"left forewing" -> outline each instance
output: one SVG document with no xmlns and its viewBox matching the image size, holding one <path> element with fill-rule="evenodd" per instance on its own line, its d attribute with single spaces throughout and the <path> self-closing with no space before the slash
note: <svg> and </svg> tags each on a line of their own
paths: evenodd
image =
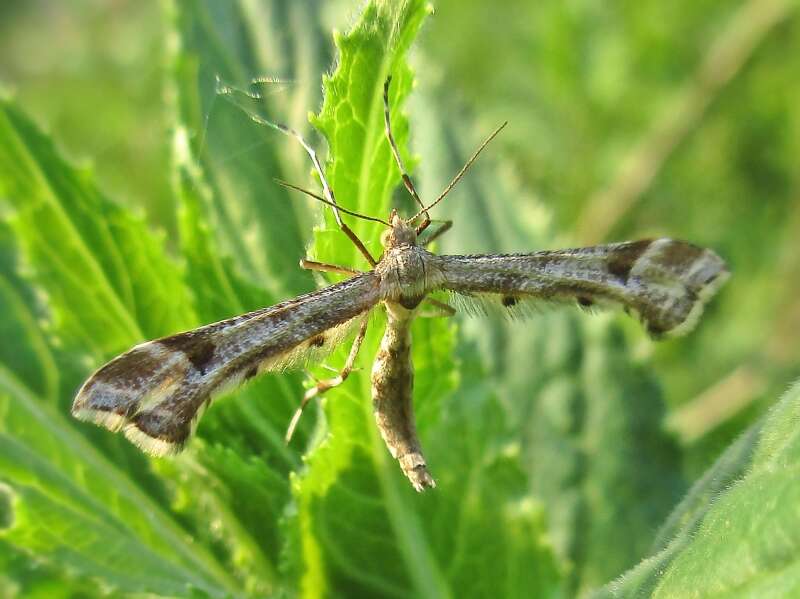
<svg viewBox="0 0 800 599">
<path fill-rule="evenodd" d="M 651 336 L 682 335 L 694 326 L 704 306 L 729 275 L 724 261 L 712 251 L 685 242 L 668 239 L 658 239 L 605 245 L 585 248 L 509 255 L 438 256 L 444 281 L 442 288 L 456 293 L 468 299 L 473 298 L 511 312 L 525 308 L 526 300 L 553 301 L 572 301 L 583 307 L 616 304 L 639 315 Z"/>
<path fill-rule="evenodd" d="M 177 452 L 189 437 L 199 413 L 221 389 L 234 385 L 263 371 L 283 368 L 304 360 L 320 358 L 345 337 L 351 325 L 379 301 L 379 281 L 375 273 L 365 273 L 338 284 L 304 295 L 283 303 L 183 333 L 140 344 L 97 370 L 81 388 L 71 410 L 76 417 L 102 425 L 112 430 L 123 430 L 127 437 L 148 453 L 159 455 Z"/>
</svg>

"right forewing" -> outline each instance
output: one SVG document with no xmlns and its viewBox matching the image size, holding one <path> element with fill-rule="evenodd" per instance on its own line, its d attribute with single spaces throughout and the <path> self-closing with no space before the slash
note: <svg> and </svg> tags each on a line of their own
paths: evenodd
<svg viewBox="0 0 800 599">
<path fill-rule="evenodd" d="M 76 417 L 100 424 L 112 430 L 123 430 L 129 438 L 147 452 L 159 455 L 178 451 L 190 435 L 199 412 L 222 388 L 234 385 L 261 372 L 289 366 L 299 361 L 321 357 L 341 341 L 352 324 L 379 302 L 379 279 L 370 272 L 274 306 L 182 333 L 138 345 L 97 370 L 80 390 L 71 410 Z"/>
<path fill-rule="evenodd" d="M 529 254 L 465 256 L 440 256 L 440 268 L 444 278 L 443 288 L 469 298 L 475 298 L 511 311 L 524 307 L 526 300 L 559 301 L 573 301 L 584 307 L 616 304 L 639 315 L 651 336 L 684 334 L 693 327 L 705 304 L 729 275 L 725 264 L 713 251 L 672 239 L 656 239 L 557 251 L 546 251 Z"/>
</svg>

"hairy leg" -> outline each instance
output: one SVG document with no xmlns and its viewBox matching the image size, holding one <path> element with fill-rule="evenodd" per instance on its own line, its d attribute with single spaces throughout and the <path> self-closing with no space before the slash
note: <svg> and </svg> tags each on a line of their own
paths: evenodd
<svg viewBox="0 0 800 599">
<path fill-rule="evenodd" d="M 355 361 L 365 336 L 369 317 L 365 316 L 362 321 L 357 335 L 354 341 L 344 366 L 337 376 L 329 379 L 316 381 L 316 385 L 308 390 L 305 394 L 300 405 L 291 420 L 286 432 L 285 443 L 289 443 L 305 408 L 312 399 L 341 384 L 346 380 L 353 369 Z"/>
</svg>

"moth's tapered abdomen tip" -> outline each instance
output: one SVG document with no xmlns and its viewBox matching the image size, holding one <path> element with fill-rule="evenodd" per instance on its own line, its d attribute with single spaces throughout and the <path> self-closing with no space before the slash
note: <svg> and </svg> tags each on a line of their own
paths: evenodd
<svg viewBox="0 0 800 599">
<path fill-rule="evenodd" d="M 427 489 L 436 487 L 435 481 L 428 470 L 425 460 L 420 452 L 414 452 L 398 458 L 402 470 L 417 492 L 422 492 Z"/>
<path fill-rule="evenodd" d="M 406 473 L 412 485 L 417 492 L 424 492 L 427 488 L 436 488 L 436 482 L 424 466 L 420 468 Z"/>
</svg>

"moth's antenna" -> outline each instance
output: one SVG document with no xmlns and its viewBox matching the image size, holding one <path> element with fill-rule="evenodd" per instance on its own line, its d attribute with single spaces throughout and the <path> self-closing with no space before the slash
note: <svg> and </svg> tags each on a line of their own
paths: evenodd
<svg viewBox="0 0 800 599">
<path fill-rule="evenodd" d="M 249 118 L 258 124 L 269 127 L 296 139 L 308 154 L 319 177 L 323 187 L 323 194 L 328 204 L 332 207 L 337 224 L 343 232 L 347 235 L 373 268 L 377 262 L 371 255 L 363 243 L 341 218 L 340 209 L 333 192 L 325 176 L 323 169 L 315 151 L 305 140 L 300 133 L 284 124 L 273 122 L 255 113 L 233 100 L 235 104 L 247 114 Z M 232 97 L 236 92 L 248 95 L 247 93 L 232 87 L 223 85 L 218 81 L 217 90 L 218 94 Z"/>
<path fill-rule="evenodd" d="M 299 191 L 321 202 L 330 206 L 334 206 L 325 198 L 313 192 L 300 187 L 277 178 L 273 178 L 275 182 L 284 187 L 298 191 Z M 387 226 L 391 227 L 390 223 L 377 217 L 368 216 L 339 206 L 337 208 L 344 213 L 364 220 L 378 222 Z"/>
<path fill-rule="evenodd" d="M 416 214 L 409 220 L 413 220 L 424 214 L 436 205 L 450 192 L 463 176 L 477 158 L 482 151 L 499 133 L 509 122 L 507 120 L 491 133 L 473 154 L 453 179 L 436 199 L 432 203 Z M 420 233 L 424 227 L 417 232 Z"/>
<path fill-rule="evenodd" d="M 389 88 L 392 78 L 390 74 L 385 81 L 383 91 L 384 117 L 385 131 L 393 156 L 401 174 L 404 185 L 412 197 L 420 207 L 425 214 L 425 219 L 418 228 L 418 233 L 425 229 L 430 223 L 430 218 L 427 212 L 424 204 L 420 198 L 410 177 L 405 168 L 392 133 L 390 114 L 389 95 Z"/>
</svg>

